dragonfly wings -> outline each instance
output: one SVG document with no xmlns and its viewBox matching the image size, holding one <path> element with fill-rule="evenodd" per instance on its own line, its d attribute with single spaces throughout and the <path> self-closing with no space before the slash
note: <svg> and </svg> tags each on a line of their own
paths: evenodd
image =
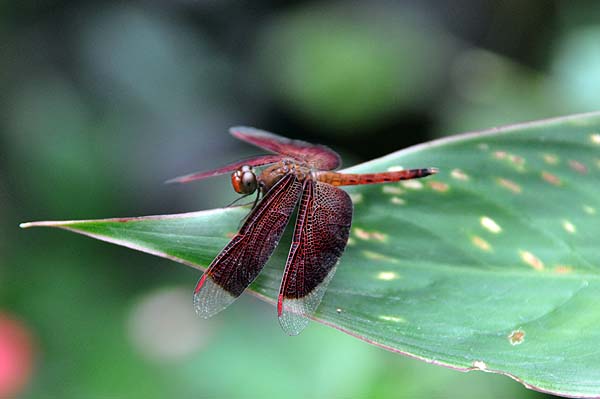
<svg viewBox="0 0 600 399">
<path fill-rule="evenodd" d="M 281 326 L 290 335 L 297 335 L 308 323 L 307 317 L 315 312 L 334 273 L 336 264 L 346 246 L 352 217 L 352 203 L 347 193 L 331 185 L 316 181 L 310 178 L 300 182 L 295 174 L 291 173 L 281 178 L 267 193 L 258 206 L 251 211 L 241 229 L 213 261 L 198 283 L 194 292 L 194 307 L 200 316 L 207 318 L 226 308 L 250 285 L 262 269 L 277 246 L 299 200 L 301 204 L 294 233 L 294 237 L 286 265 L 278 301 L 278 314 Z M 261 156 L 233 163 L 213 170 L 195 173 L 176 178 L 169 181 L 183 183 L 232 172 L 244 165 L 259 166 L 276 163 L 286 156 L 301 161 L 318 170 L 332 170 L 340 166 L 341 162 L 339 155 L 327 147 L 282 137 L 261 130 L 245 127 L 236 127 L 229 131 L 237 138 L 276 154 Z"/>
<path fill-rule="evenodd" d="M 278 244 L 285 228 L 289 221 L 302 191 L 302 185 L 294 174 L 288 174 L 273 186 L 258 205 L 251 212 L 240 230 L 214 260 L 199 281 L 194 292 L 194 303 L 197 313 L 206 319 L 230 305 L 258 275 Z"/>
<path fill-rule="evenodd" d="M 167 180 L 167 183 L 184 183 L 216 176 L 232 172 L 245 165 L 252 166 L 261 166 L 278 162 L 284 157 L 280 155 L 264 155 L 235 162 L 219 168 L 207 171 L 197 172 Z"/>
<path fill-rule="evenodd" d="M 231 304 L 258 275 L 277 246 L 299 200 L 300 205 L 292 242 L 283 277 L 278 300 L 278 314 L 281 326 L 289 335 L 298 335 L 308 324 L 307 317 L 315 312 L 335 271 L 335 267 L 347 244 L 352 216 L 352 203 L 347 193 L 331 185 L 307 179 L 302 183 L 292 174 L 288 174 L 277 183 L 250 214 L 240 230 L 214 260 L 199 281 L 194 292 L 195 309 L 200 316 L 207 318 L 221 311 Z"/>
<path fill-rule="evenodd" d="M 230 133 L 235 137 L 268 151 L 275 153 L 275 155 L 267 155 L 259 156 L 240 161 L 235 162 L 219 168 L 207 171 L 196 172 L 168 180 L 167 183 L 185 183 L 225 174 L 237 170 L 244 165 L 253 166 L 262 166 L 275 163 L 286 157 L 288 157 L 305 162 L 312 167 L 321 170 L 332 170 L 341 166 L 341 158 L 337 153 L 325 146 L 312 144 L 307 142 L 285 138 L 262 130 L 248 127 L 235 127 L 230 129 Z"/>
<path fill-rule="evenodd" d="M 278 299 L 278 314 L 281 327 L 290 335 L 298 335 L 308 324 L 307 316 L 312 315 L 316 310 L 335 271 L 336 265 L 346 246 L 350 229 L 353 209 L 351 199 L 347 193 L 331 185 L 307 179 L 304 184 L 303 192 L 292 242 L 286 265 Z"/>
<path fill-rule="evenodd" d="M 230 129 L 230 133 L 237 138 L 244 141 L 266 150 L 272 152 L 306 162 L 311 166 L 317 169 L 324 170 L 332 170 L 338 168 L 341 164 L 341 159 L 338 154 L 326 146 L 313 144 L 298 140 L 294 140 L 276 135 L 272 133 L 249 127 L 234 127 Z"/>
</svg>

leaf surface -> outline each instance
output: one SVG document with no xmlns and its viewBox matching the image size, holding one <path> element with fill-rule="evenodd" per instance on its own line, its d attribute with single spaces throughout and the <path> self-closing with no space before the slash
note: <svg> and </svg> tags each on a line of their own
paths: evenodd
<svg viewBox="0 0 600 399">
<path fill-rule="evenodd" d="M 391 184 L 349 187 L 356 210 L 349 243 L 315 319 L 379 346 L 430 362 L 462 370 L 477 369 L 507 374 L 531 388 L 566 396 L 600 396 L 600 112 L 518 125 L 452 137 L 413 147 L 347 170 L 354 172 L 375 172 L 397 168 L 440 167 L 440 174 L 426 179 Z M 83 221 L 26 223 L 22 226 L 56 226 L 181 262 L 197 268 L 206 267 L 233 234 L 248 208 L 230 208 L 176 215 Z M 272 304 L 276 300 L 289 241 L 285 239 L 250 290 Z"/>
</svg>

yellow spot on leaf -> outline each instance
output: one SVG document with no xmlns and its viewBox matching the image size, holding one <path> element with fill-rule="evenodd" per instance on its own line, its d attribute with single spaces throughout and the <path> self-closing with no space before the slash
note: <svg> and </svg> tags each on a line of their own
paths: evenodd
<svg viewBox="0 0 600 399">
<path fill-rule="evenodd" d="M 472 362 L 472 366 L 480 370 L 486 370 L 487 368 L 487 366 L 485 362 L 480 360 L 477 360 Z"/>
<path fill-rule="evenodd" d="M 362 202 L 364 198 L 363 197 L 362 193 L 351 193 L 350 196 L 351 199 L 354 204 L 358 204 Z"/>
<path fill-rule="evenodd" d="M 491 250 L 491 246 L 487 241 L 482 238 L 478 236 L 472 236 L 471 238 L 471 242 L 477 247 L 482 250 L 487 252 Z"/>
<path fill-rule="evenodd" d="M 520 194 L 522 190 L 521 186 L 514 182 L 510 180 L 503 178 L 497 178 L 497 183 L 504 188 L 505 188 L 516 194 Z"/>
<path fill-rule="evenodd" d="M 561 185 L 561 181 L 560 178 L 555 175 L 545 171 L 543 171 L 542 174 L 542 178 L 547 182 L 556 186 L 560 186 Z"/>
<path fill-rule="evenodd" d="M 498 159 L 499 160 L 506 160 L 514 166 L 519 170 L 524 170 L 525 159 L 523 157 L 503 151 L 495 151 L 493 154 L 494 158 Z"/>
<path fill-rule="evenodd" d="M 227 232 L 226 235 L 226 237 L 231 239 L 232 238 L 237 234 L 234 232 Z"/>
<path fill-rule="evenodd" d="M 530 252 L 521 250 L 519 253 L 522 260 L 527 264 L 536 270 L 542 270 L 544 269 L 544 265 L 542 261 L 537 257 Z"/>
<path fill-rule="evenodd" d="M 453 169 L 451 172 L 451 177 L 455 179 L 463 181 L 467 181 L 469 180 L 469 176 L 461 170 L 459 169 Z"/>
<path fill-rule="evenodd" d="M 397 205 L 405 205 L 407 201 L 402 198 L 395 196 L 390 199 L 390 201 L 391 203 Z"/>
<path fill-rule="evenodd" d="M 419 190 L 423 188 L 423 183 L 417 180 L 406 180 L 408 181 L 403 181 L 401 182 L 402 186 L 408 189 L 417 190 Z"/>
<path fill-rule="evenodd" d="M 428 181 L 427 183 L 434 191 L 443 192 L 447 192 L 449 189 L 449 185 L 443 182 L 435 181 Z"/>
<path fill-rule="evenodd" d="M 387 236 L 384 234 L 380 232 L 375 231 L 369 232 L 365 230 L 358 227 L 357 227 L 353 229 L 354 235 L 358 238 L 364 240 L 374 240 L 382 242 L 387 240 Z"/>
<path fill-rule="evenodd" d="M 588 172 L 588 168 L 582 163 L 578 161 L 574 160 L 569 160 L 569 166 L 575 171 L 581 174 L 587 174 Z"/>
<path fill-rule="evenodd" d="M 509 343 L 514 346 L 519 345 L 524 342 L 525 337 L 525 333 L 523 330 L 519 329 L 520 330 L 515 330 L 511 332 L 508 336 Z"/>
<path fill-rule="evenodd" d="M 502 160 L 507 158 L 508 157 L 508 153 L 504 151 L 495 151 L 493 154 L 493 156 L 497 159 L 498 159 Z"/>
<path fill-rule="evenodd" d="M 354 246 L 356 243 L 356 241 L 351 237 L 349 237 L 347 243 L 348 246 Z"/>
<path fill-rule="evenodd" d="M 502 229 L 494 220 L 489 217 L 483 215 L 480 219 L 480 223 L 484 228 L 493 233 L 496 234 L 501 233 Z"/>
<path fill-rule="evenodd" d="M 485 143 L 480 143 L 478 146 L 479 149 L 483 151 L 487 151 L 489 149 L 489 145 Z"/>
<path fill-rule="evenodd" d="M 399 195 L 404 193 L 404 190 L 397 185 L 393 185 L 389 184 L 387 185 L 383 185 L 382 191 L 386 194 L 390 194 Z"/>
<path fill-rule="evenodd" d="M 375 231 L 373 231 L 372 233 L 371 231 L 371 236 L 377 241 L 385 241 L 387 240 L 387 236 L 383 233 Z"/>
<path fill-rule="evenodd" d="M 552 154 L 543 154 L 543 158 L 545 162 L 551 165 L 555 165 L 559 163 L 559 159 L 556 155 Z"/>
<path fill-rule="evenodd" d="M 379 318 L 380 319 L 386 321 L 394 322 L 399 323 L 404 323 L 407 321 L 403 318 L 398 316 L 380 315 Z"/>
<path fill-rule="evenodd" d="M 567 220 L 563 220 L 562 223 L 562 227 L 569 233 L 573 234 L 576 232 L 576 228 L 571 222 Z"/>
<path fill-rule="evenodd" d="M 515 155 L 511 154 L 510 156 L 509 154 L 509 161 L 510 161 L 516 165 L 521 166 L 523 166 L 525 163 L 525 159 L 522 157 Z"/>
<path fill-rule="evenodd" d="M 572 267 L 567 265 L 556 265 L 554 269 L 555 273 L 560 274 L 568 274 L 572 272 Z"/>
<path fill-rule="evenodd" d="M 370 234 L 364 230 L 358 227 L 354 229 L 354 233 L 357 238 L 364 240 L 369 240 L 370 238 Z"/>
<path fill-rule="evenodd" d="M 590 135 L 590 138 L 591 142 L 597 145 L 600 145 L 600 134 L 596 133 L 594 133 Z"/>
<path fill-rule="evenodd" d="M 387 171 L 392 172 L 405 170 L 404 169 L 403 167 L 399 165 L 395 165 L 387 168 Z"/>
<path fill-rule="evenodd" d="M 396 273 L 387 271 L 389 272 L 380 272 L 377 274 L 377 278 L 381 280 L 389 281 L 392 280 L 400 278 L 398 277 L 400 276 Z"/>
<path fill-rule="evenodd" d="M 596 214 L 596 209 L 588 205 L 583 205 L 583 208 L 584 212 L 590 215 L 592 215 Z"/>
<path fill-rule="evenodd" d="M 372 251 L 365 250 L 361 252 L 366 258 L 371 260 L 382 261 L 390 263 L 399 263 L 398 259 L 376 252 Z"/>
</svg>

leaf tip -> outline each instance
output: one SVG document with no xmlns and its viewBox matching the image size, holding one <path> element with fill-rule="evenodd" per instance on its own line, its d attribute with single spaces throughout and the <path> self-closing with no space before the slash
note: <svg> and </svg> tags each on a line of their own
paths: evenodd
<svg viewBox="0 0 600 399">
<path fill-rule="evenodd" d="M 34 227 L 60 227 L 60 225 L 65 224 L 67 223 L 65 222 L 49 221 L 36 221 L 34 222 L 27 222 L 21 223 L 20 222 L 19 227 L 24 229 Z"/>
</svg>

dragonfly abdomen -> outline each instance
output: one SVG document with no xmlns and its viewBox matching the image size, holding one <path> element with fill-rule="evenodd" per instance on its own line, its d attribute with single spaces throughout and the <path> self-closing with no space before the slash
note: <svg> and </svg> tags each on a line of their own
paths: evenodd
<svg viewBox="0 0 600 399">
<path fill-rule="evenodd" d="M 375 173 L 355 174 L 350 174 L 327 171 L 319 171 L 315 173 L 316 180 L 336 186 L 355 185 L 385 183 L 424 177 L 438 172 L 436 168 L 424 168 L 422 169 L 412 169 L 399 171 Z"/>
</svg>

